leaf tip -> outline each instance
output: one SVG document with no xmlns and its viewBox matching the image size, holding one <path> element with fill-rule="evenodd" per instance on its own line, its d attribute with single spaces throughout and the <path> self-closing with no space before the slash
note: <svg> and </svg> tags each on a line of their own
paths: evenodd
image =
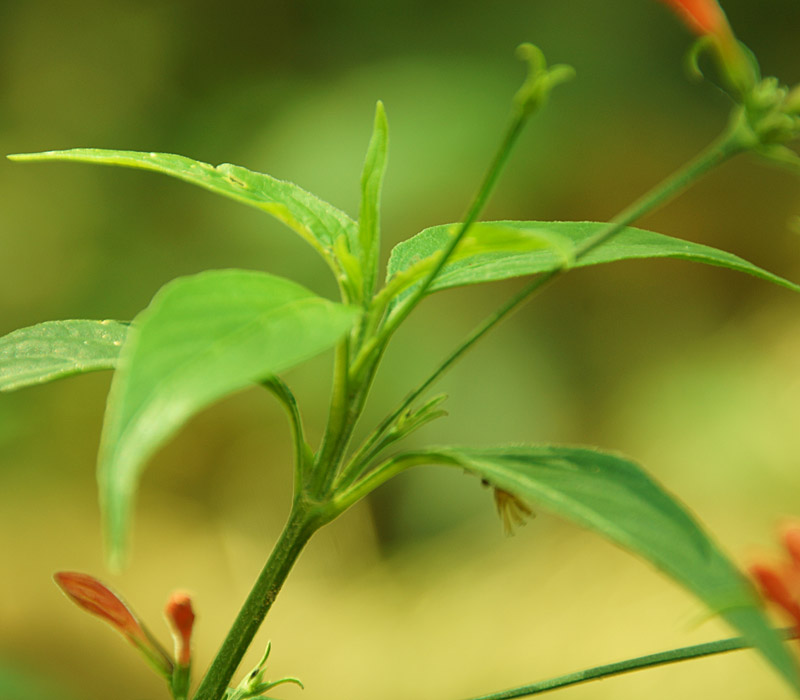
<svg viewBox="0 0 800 700">
<path fill-rule="evenodd" d="M 8 160 L 19 162 L 25 162 L 50 159 L 58 156 L 64 153 L 63 151 L 43 151 L 41 152 L 34 152 L 9 154 L 6 156 Z"/>
<path fill-rule="evenodd" d="M 374 120 L 374 128 L 375 132 L 379 133 L 384 143 L 384 149 L 385 147 L 385 143 L 388 137 L 388 124 L 385 107 L 382 100 L 378 100 L 376 104 Z"/>
<path fill-rule="evenodd" d="M 111 572 L 117 574 L 121 573 L 128 565 L 129 557 L 127 518 L 118 507 L 116 512 L 112 510 L 110 506 L 103 504 L 101 509 L 105 511 L 103 519 L 104 544 L 106 565 Z"/>
</svg>

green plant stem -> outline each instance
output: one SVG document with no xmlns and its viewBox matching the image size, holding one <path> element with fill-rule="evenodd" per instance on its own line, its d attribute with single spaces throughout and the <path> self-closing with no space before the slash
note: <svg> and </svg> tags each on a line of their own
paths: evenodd
<svg viewBox="0 0 800 700">
<path fill-rule="evenodd" d="M 350 404 L 350 393 L 349 368 L 350 346 L 349 340 L 345 339 L 337 347 L 335 352 L 334 371 L 329 413 L 324 436 L 310 475 L 309 489 L 312 494 L 319 497 L 324 486 L 327 472 L 335 465 L 342 450 L 342 442 L 347 431 L 347 417 Z"/>
<path fill-rule="evenodd" d="M 390 315 L 379 332 L 362 347 L 354 362 L 354 372 L 359 373 L 362 366 L 377 352 L 382 352 L 394 332 L 402 323 L 424 297 L 433 281 L 446 264 L 460 242 L 475 222 L 484 208 L 511 153 L 531 113 L 526 109 L 515 108 L 510 123 L 489 167 L 457 231 L 451 238 L 436 263 L 412 294 L 407 298 L 403 304 Z"/>
<path fill-rule="evenodd" d="M 710 170 L 749 147 L 749 142 L 745 142 L 736 127 L 732 126 L 693 159 L 618 214 L 599 232 L 576 248 L 572 260 L 577 261 L 585 257 L 630 224 L 678 195 Z M 374 455 L 373 449 L 402 413 L 478 341 L 503 320 L 551 282 L 568 270 L 571 266 L 561 266 L 548 272 L 542 273 L 477 326 L 425 380 L 406 396 L 394 411 L 385 418 L 361 447 L 343 473 L 340 483 L 349 485 L 368 465 L 364 460 Z"/>
<path fill-rule="evenodd" d="M 446 264 L 458 245 L 482 212 L 519 137 L 530 113 L 522 109 L 515 109 L 502 141 L 456 233 L 452 237 L 436 263 L 409 298 L 390 316 L 378 337 L 378 345 L 383 344 L 418 304 L 427 293 L 430 286 Z"/>
<path fill-rule="evenodd" d="M 430 464 L 431 458 L 430 454 L 419 455 L 411 453 L 404 454 L 388 459 L 348 488 L 342 487 L 338 489 L 333 501 L 333 505 L 337 512 L 341 513 L 380 486 L 395 476 L 414 466 Z"/>
<path fill-rule="evenodd" d="M 308 466 L 306 456 L 306 445 L 302 420 L 296 400 L 288 386 L 277 376 L 273 376 L 261 383 L 274 394 L 284 407 L 287 413 L 291 427 L 294 457 L 294 489 L 295 497 L 300 493 L 305 477 L 305 471 Z"/>
<path fill-rule="evenodd" d="M 394 332 L 424 297 L 433 281 L 446 264 L 458 245 L 478 218 L 486 204 L 531 112 L 517 107 L 514 111 L 502 141 L 457 231 L 441 254 L 437 262 L 404 304 L 387 319 L 382 328 L 363 345 L 353 363 L 351 374 L 357 376 L 370 376 L 369 385 L 389 340 Z M 353 475 L 346 470 L 339 475 L 337 483 L 347 483 Z"/>
<path fill-rule="evenodd" d="M 289 518 L 269 558 L 241 609 L 221 647 L 195 693 L 192 700 L 221 700 L 235 672 L 300 553 L 314 532 L 329 520 L 300 500 L 296 500 Z"/>
<path fill-rule="evenodd" d="M 749 648 L 751 646 L 741 637 L 735 637 L 702 644 L 679 648 L 591 668 L 528 685 L 475 697 L 470 700 L 511 700 L 517 698 L 526 697 L 594 680 L 598 680 L 639 670 L 722 653 Z M 787 629 L 787 639 L 791 631 Z"/>
<path fill-rule="evenodd" d="M 394 312 L 377 332 L 362 345 L 351 369 L 350 376 L 362 378 L 360 382 L 355 383 L 363 389 L 360 404 L 362 408 L 366 396 L 365 392 L 371 384 L 381 358 L 393 333 L 423 298 L 434 279 L 445 265 L 461 241 L 479 216 L 486 204 L 531 112 L 515 106 L 509 125 L 489 167 L 457 231 L 450 240 L 437 261 L 428 274 L 401 307 Z M 334 483 L 347 483 L 351 476 L 346 469 L 337 476 L 336 472 L 330 468 L 330 459 L 326 462 L 322 460 L 316 470 L 319 474 L 327 473 L 327 487 Z M 345 444 L 341 443 L 341 430 L 338 457 L 343 456 Z M 346 438 L 348 440 L 358 416 L 356 414 Z"/>
</svg>

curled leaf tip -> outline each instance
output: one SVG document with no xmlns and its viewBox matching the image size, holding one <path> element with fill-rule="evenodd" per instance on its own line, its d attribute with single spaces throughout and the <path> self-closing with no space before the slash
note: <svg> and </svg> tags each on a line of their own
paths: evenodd
<svg viewBox="0 0 800 700">
<path fill-rule="evenodd" d="M 546 61 L 543 53 L 540 48 L 533 44 L 526 42 L 517 46 L 515 53 L 518 59 L 527 63 L 532 74 L 546 69 Z"/>
<path fill-rule="evenodd" d="M 245 677 L 235 689 L 232 688 L 228 690 L 225 700 L 247 700 L 251 698 L 265 697 L 263 694 L 275 687 L 281 685 L 288 683 L 295 684 L 304 690 L 304 685 L 299 679 L 291 677 L 287 677 L 274 681 L 265 681 L 264 677 L 266 670 L 266 664 L 270 654 L 271 648 L 271 642 L 268 642 L 265 652 L 261 659 L 254 669 L 249 673 Z"/>
<path fill-rule="evenodd" d="M 548 69 L 544 55 L 538 47 L 530 43 L 525 43 L 518 46 L 516 52 L 517 57 L 527 63 L 528 71 L 527 78 L 516 94 L 514 100 L 515 107 L 521 112 L 523 116 L 528 116 L 542 107 L 554 87 L 571 79 L 575 73 L 571 66 L 563 65 L 557 65 Z"/>
</svg>

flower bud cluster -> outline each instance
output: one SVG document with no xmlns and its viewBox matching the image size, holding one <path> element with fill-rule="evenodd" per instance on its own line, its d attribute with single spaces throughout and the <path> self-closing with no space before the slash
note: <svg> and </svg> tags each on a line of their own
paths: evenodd
<svg viewBox="0 0 800 700">
<path fill-rule="evenodd" d="M 732 126 L 741 150 L 752 150 L 774 162 L 800 169 L 800 156 L 785 145 L 800 137 L 800 85 L 790 88 L 782 84 L 775 77 L 761 78 L 757 60 L 736 38 L 724 12 L 716 0 L 661 0 L 678 14 L 699 38 L 689 56 L 690 65 L 700 75 L 697 63 L 698 54 L 708 49 L 716 58 L 725 88 L 739 105 Z"/>
<path fill-rule="evenodd" d="M 751 125 L 763 145 L 782 144 L 796 139 L 800 133 L 800 85 L 791 88 L 781 85 L 777 78 L 769 77 L 761 81 L 751 92 L 746 103 Z"/>
<path fill-rule="evenodd" d="M 188 594 L 179 592 L 174 593 L 166 606 L 165 614 L 175 637 L 176 654 L 174 660 L 121 598 L 102 583 L 90 575 L 76 572 L 59 572 L 54 575 L 54 580 L 64 593 L 81 608 L 106 622 L 123 635 L 145 658 L 154 669 L 168 681 L 173 697 L 178 700 L 187 698 L 191 657 L 190 643 L 195 616 Z"/>
</svg>

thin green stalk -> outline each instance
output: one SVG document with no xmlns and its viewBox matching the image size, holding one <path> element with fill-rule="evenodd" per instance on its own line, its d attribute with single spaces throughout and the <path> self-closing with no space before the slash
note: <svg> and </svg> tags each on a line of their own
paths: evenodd
<svg viewBox="0 0 800 700">
<path fill-rule="evenodd" d="M 192 700 L 221 700 L 235 672 L 300 553 L 314 532 L 330 518 L 314 512 L 297 499 L 289 518 L 269 558 L 241 609 L 221 647 L 194 695 Z"/>
<path fill-rule="evenodd" d="M 332 504 L 338 514 L 343 512 L 377 488 L 395 476 L 412 467 L 430 463 L 431 456 L 427 454 L 417 455 L 410 453 L 391 458 L 372 471 L 362 479 L 348 488 L 339 488 L 333 500 Z"/>
<path fill-rule="evenodd" d="M 735 155 L 747 149 L 749 144 L 743 140 L 739 131 L 733 125 L 693 159 L 618 214 L 603 229 L 576 248 L 572 258 L 576 263 L 633 222 L 676 196 L 710 170 Z M 365 458 L 373 455 L 373 449 L 404 411 L 437 380 L 480 339 L 540 290 L 570 268 L 565 266 L 541 274 L 477 326 L 462 342 L 424 381 L 408 394 L 393 412 L 387 416 L 366 440 L 343 473 L 340 483 L 347 484 L 352 482 L 366 466 Z"/>
<path fill-rule="evenodd" d="M 294 465 L 294 487 L 295 497 L 300 493 L 305 479 L 305 471 L 308 466 L 307 451 L 302 420 L 296 400 L 288 386 L 277 376 L 273 376 L 261 383 L 272 392 L 285 408 L 289 419 L 292 434 Z"/>
<path fill-rule="evenodd" d="M 310 493 L 319 496 L 328 472 L 337 460 L 337 456 L 341 451 L 340 447 L 345 427 L 349 405 L 350 384 L 349 379 L 349 361 L 350 353 L 349 342 L 347 338 L 337 345 L 335 352 L 334 373 L 328 420 L 320 449 L 315 460 L 310 477 Z"/>
<path fill-rule="evenodd" d="M 439 259 L 416 289 L 396 312 L 390 317 L 379 335 L 379 342 L 388 338 L 425 296 L 430 286 L 446 264 L 458 245 L 482 212 L 513 149 L 530 114 L 526 110 L 516 109 L 514 113 L 500 145 L 455 235 L 451 238 Z"/>
<path fill-rule="evenodd" d="M 334 448 L 328 453 L 326 462 L 321 463 L 319 470 L 320 477 L 318 489 L 315 493 L 324 498 L 329 496 L 331 487 L 335 482 L 356 425 L 362 413 L 384 351 L 382 348 L 367 366 L 362 367 L 362 375 L 348 378 L 350 390 L 348 396 L 343 419 Z"/>
<path fill-rule="evenodd" d="M 510 700 L 534 695 L 594 680 L 598 680 L 639 670 L 722 653 L 749 648 L 751 647 L 741 636 L 657 653 L 591 668 L 528 685 L 475 697 L 470 700 Z M 791 635 L 787 629 L 787 638 Z"/>
<path fill-rule="evenodd" d="M 710 170 L 737 154 L 747 149 L 747 144 L 743 142 L 740 132 L 733 126 L 729 126 L 722 135 L 677 171 L 616 215 L 605 228 L 578 246 L 574 252 L 574 260 L 579 260 L 610 239 L 626 226 L 653 211 L 682 192 Z"/>
<path fill-rule="evenodd" d="M 378 334 L 372 337 L 362 348 L 354 362 L 354 371 L 359 372 L 361 368 L 378 349 L 384 347 L 392 335 L 424 297 L 433 281 L 446 264 L 460 242 L 475 222 L 485 206 L 501 172 L 530 114 L 524 110 L 515 110 L 503 139 L 459 228 L 442 253 L 439 259 L 415 290 L 406 300 L 386 321 Z"/>
<path fill-rule="evenodd" d="M 523 44 L 518 47 L 517 55 L 528 64 L 528 75 L 514 97 L 511 118 L 502 140 L 459 227 L 425 277 L 399 308 L 384 320 L 383 326 L 360 351 L 354 362 L 354 373 L 359 373 L 362 365 L 377 352 L 382 352 L 392 335 L 426 294 L 430 286 L 447 263 L 457 247 L 482 212 L 513 149 L 528 119 L 544 106 L 552 89 L 559 84 L 569 80 L 575 75 L 570 66 L 559 65 L 548 68 L 542 51 L 531 44 Z"/>
</svg>

